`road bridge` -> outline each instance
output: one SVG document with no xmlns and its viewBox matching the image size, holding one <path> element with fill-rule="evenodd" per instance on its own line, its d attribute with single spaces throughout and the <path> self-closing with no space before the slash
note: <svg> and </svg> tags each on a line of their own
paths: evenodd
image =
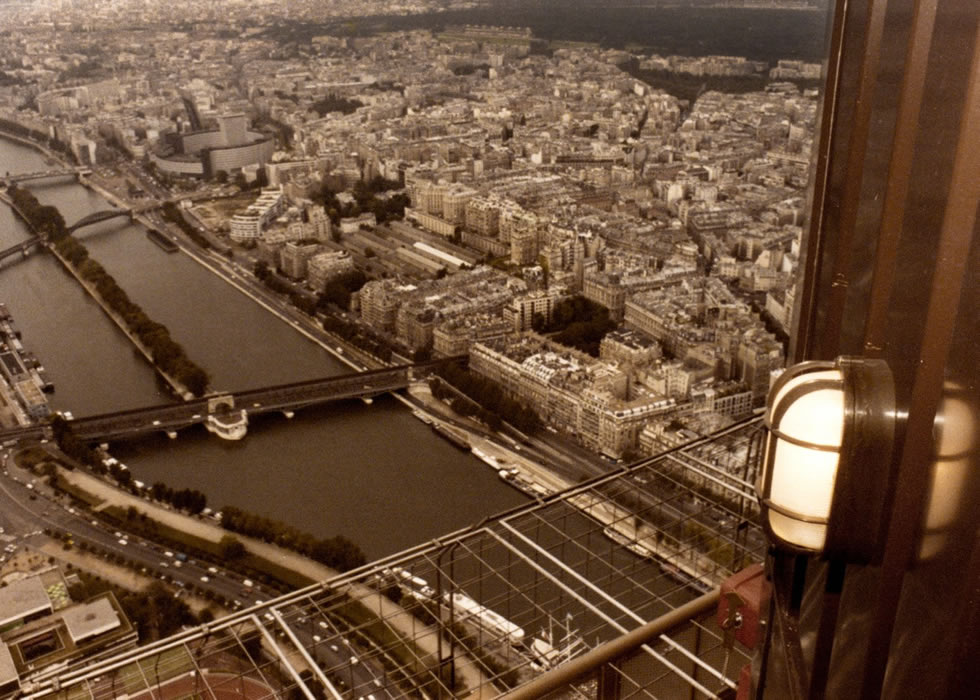
<svg viewBox="0 0 980 700">
<path fill-rule="evenodd" d="M 3 183 L 7 185 L 44 179 L 70 176 L 76 178 L 91 174 L 91 169 L 82 167 L 78 168 L 55 168 L 43 171 L 38 171 L 26 173 L 6 174 L 2 179 Z"/>
<path fill-rule="evenodd" d="M 71 422 L 73 431 L 78 437 L 91 442 L 101 442 L 136 437 L 153 432 L 166 432 L 174 437 L 178 430 L 200 424 L 222 437 L 235 440 L 242 436 L 249 417 L 266 413 L 278 412 L 286 414 L 305 407 L 339 400 L 371 397 L 406 388 L 410 383 L 441 364 L 454 361 L 466 362 L 466 355 L 441 360 L 405 365 L 235 392 L 218 393 L 179 404 L 147 407 L 76 419 Z M 50 437 L 50 426 L 28 426 L 0 432 L 0 442 Z"/>
</svg>

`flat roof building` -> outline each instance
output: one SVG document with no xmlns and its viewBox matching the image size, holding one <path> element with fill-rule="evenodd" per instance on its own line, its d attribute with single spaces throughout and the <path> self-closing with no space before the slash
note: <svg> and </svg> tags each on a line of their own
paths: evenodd
<svg viewBox="0 0 980 700">
<path fill-rule="evenodd" d="M 12 623 L 23 622 L 51 613 L 53 608 L 51 601 L 40 578 L 36 576 L 15 581 L 0 589 L 0 629 Z"/>
</svg>

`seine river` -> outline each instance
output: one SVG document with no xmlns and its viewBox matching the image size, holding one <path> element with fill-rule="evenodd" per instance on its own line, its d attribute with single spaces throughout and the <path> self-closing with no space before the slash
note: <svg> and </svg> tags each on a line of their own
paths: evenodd
<svg viewBox="0 0 980 700">
<path fill-rule="evenodd" d="M 393 553 L 525 502 L 527 498 L 500 481 L 484 463 L 443 441 L 392 397 L 381 397 L 369 406 L 356 400 L 298 412 L 291 421 L 280 415 L 254 420 L 244 441 L 232 443 L 215 438 L 199 427 L 182 432 L 176 441 L 162 435 L 114 445 L 113 450 L 143 482 L 195 488 L 207 494 L 211 507 L 233 505 L 284 521 L 320 536 L 342 534 L 357 542 L 371 559 Z M 147 239 L 143 227 L 112 220 L 78 232 L 92 254 L 152 318 L 166 325 L 191 358 L 208 371 L 217 390 L 237 390 L 350 372 L 330 355 L 184 254 L 167 254 Z M 171 402 L 151 368 L 52 256 L 36 250 L 29 258 L 12 257 L 0 263 L 0 301 L 6 304 L 22 332 L 25 346 L 39 357 L 56 386 L 52 406 L 82 416 Z M 102 197 L 75 183 L 55 180 L 31 188 L 42 203 L 56 205 L 69 225 L 88 213 L 110 208 Z M 49 168 L 42 155 L 29 148 L 0 138 L 0 172 L 32 172 Z M 0 208 L 0 249 L 27 238 L 27 229 L 5 205 Z"/>
</svg>

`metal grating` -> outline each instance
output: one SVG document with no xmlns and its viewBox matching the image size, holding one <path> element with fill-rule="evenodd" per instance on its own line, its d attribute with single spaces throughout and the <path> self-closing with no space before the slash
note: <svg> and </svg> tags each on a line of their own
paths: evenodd
<svg viewBox="0 0 980 700">
<path fill-rule="evenodd" d="M 495 697 L 689 601 L 748 564 L 760 561 L 765 550 L 764 536 L 756 524 L 750 454 L 758 423 L 754 420 L 709 438 L 639 463 L 357 570 L 142 648 L 34 680 L 28 697 L 161 699 L 173 697 L 402 698 Z M 600 684 L 609 697 L 712 697 L 735 684 L 732 678 L 750 658 L 743 650 L 724 648 L 720 631 L 712 620 L 688 620 L 683 626 L 565 690 L 566 697 L 595 697 Z"/>
</svg>

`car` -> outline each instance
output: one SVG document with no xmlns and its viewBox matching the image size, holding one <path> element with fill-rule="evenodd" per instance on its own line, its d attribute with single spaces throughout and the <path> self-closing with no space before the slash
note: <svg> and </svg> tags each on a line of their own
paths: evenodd
<svg viewBox="0 0 980 700">
<path fill-rule="evenodd" d="M 169 550 L 164 552 L 164 556 L 172 558 L 174 556 L 172 551 L 171 553 Z"/>
<path fill-rule="evenodd" d="M 202 575 L 201 577 L 200 575 L 200 580 L 205 583 L 207 583 L 211 580 L 210 579 L 207 575 Z"/>
<path fill-rule="evenodd" d="M 323 640 L 322 639 L 319 635 L 315 634 L 312 637 L 315 643 L 319 643 Z"/>
<path fill-rule="evenodd" d="M 208 572 L 212 574 L 216 574 L 218 573 L 218 569 L 216 567 L 212 566 L 208 568 Z"/>
<path fill-rule="evenodd" d="M 161 423 L 161 421 L 159 420 L 153 420 L 152 423 L 153 426 L 159 426 Z"/>
<path fill-rule="evenodd" d="M 121 545 L 124 546 L 128 544 L 128 542 L 125 538 L 121 538 L 116 541 Z"/>
<path fill-rule="evenodd" d="M 324 621 L 322 620 L 318 623 L 321 628 L 326 630 L 328 627 L 327 623 Z"/>
<path fill-rule="evenodd" d="M 339 651 L 339 649 L 337 645 L 335 644 L 331 644 L 330 647 L 331 650 L 335 652 Z"/>
<path fill-rule="evenodd" d="M 165 568 L 169 568 L 169 563 L 165 561 L 162 561 L 158 564 L 162 567 Z"/>
</svg>

